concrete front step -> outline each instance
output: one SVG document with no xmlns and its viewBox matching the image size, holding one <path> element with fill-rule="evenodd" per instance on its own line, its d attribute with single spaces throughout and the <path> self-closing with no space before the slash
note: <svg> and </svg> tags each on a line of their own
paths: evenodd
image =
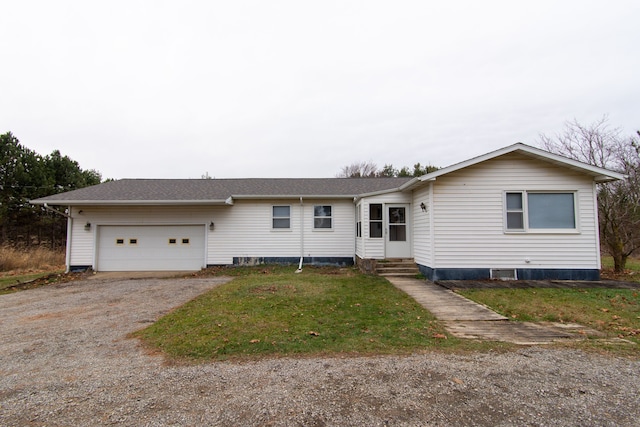
<svg viewBox="0 0 640 427">
<path fill-rule="evenodd" d="M 403 278 L 416 279 L 420 273 L 416 272 L 417 273 L 379 273 L 377 274 L 382 277 L 393 278 L 391 277 L 399 278 Z"/>
<path fill-rule="evenodd" d="M 381 276 L 390 277 L 390 276 L 401 277 L 415 277 L 420 274 L 419 270 L 413 259 L 388 259 L 378 263 L 376 267 L 376 273 Z"/>
</svg>

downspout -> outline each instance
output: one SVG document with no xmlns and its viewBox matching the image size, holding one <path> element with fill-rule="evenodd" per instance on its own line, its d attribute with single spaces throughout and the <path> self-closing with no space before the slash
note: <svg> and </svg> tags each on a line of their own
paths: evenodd
<svg viewBox="0 0 640 427">
<path fill-rule="evenodd" d="M 66 256 L 65 254 L 66 262 L 66 273 L 70 273 L 70 260 L 71 254 L 72 238 L 73 218 L 69 215 L 67 218 L 67 233 Z M 71 207 L 69 207 L 69 212 L 71 212 Z"/>
<path fill-rule="evenodd" d="M 300 197 L 300 257 L 298 269 L 294 273 L 301 273 L 302 269 L 304 254 L 304 208 L 303 199 L 304 198 Z"/>
</svg>

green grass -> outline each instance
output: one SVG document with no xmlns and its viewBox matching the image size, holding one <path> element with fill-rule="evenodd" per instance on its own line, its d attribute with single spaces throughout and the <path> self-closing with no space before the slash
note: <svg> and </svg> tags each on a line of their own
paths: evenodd
<svg viewBox="0 0 640 427">
<path fill-rule="evenodd" d="M 460 294 L 490 307 L 502 314 L 515 320 L 536 322 L 545 321 L 578 323 L 595 329 L 603 333 L 608 337 L 618 337 L 627 339 L 640 344 L 640 292 L 635 290 L 609 289 L 560 289 L 538 288 L 536 289 L 474 289 L 459 291 Z"/>
<path fill-rule="evenodd" d="M 15 287 L 19 286 L 21 288 L 29 288 L 32 283 L 35 285 L 37 279 L 61 273 L 65 270 L 58 270 L 54 271 L 31 273 L 4 275 L 0 276 L 0 294 L 3 294 L 13 292 Z"/>
<path fill-rule="evenodd" d="M 149 347 L 160 350 L 170 357 L 202 360 L 287 355 L 358 354 L 406 353 L 428 348 L 454 346 L 460 341 L 448 336 L 442 327 L 429 312 L 383 278 L 361 274 L 354 269 L 306 268 L 299 274 L 294 274 L 292 268 L 259 267 L 235 270 L 236 278 L 231 282 L 211 290 L 169 314 L 145 329 L 134 333 Z"/>
</svg>

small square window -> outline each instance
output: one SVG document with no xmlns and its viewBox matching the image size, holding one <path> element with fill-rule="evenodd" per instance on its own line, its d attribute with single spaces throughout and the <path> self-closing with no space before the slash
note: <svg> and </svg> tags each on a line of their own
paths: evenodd
<svg viewBox="0 0 640 427">
<path fill-rule="evenodd" d="M 190 239 L 188 238 L 183 238 L 182 240 L 182 244 L 190 244 Z"/>
<path fill-rule="evenodd" d="M 129 239 L 129 244 L 132 245 L 137 245 L 138 243 L 138 239 L 134 238 L 130 238 L 132 239 Z"/>
<path fill-rule="evenodd" d="M 329 205 L 315 205 L 314 208 L 314 229 L 332 229 L 332 207 Z"/>
<path fill-rule="evenodd" d="M 116 241 L 116 245 L 124 245 L 124 239 L 122 238 L 117 238 Z"/>
<path fill-rule="evenodd" d="M 177 239 L 173 238 L 170 238 L 168 243 L 171 245 L 175 244 L 177 243 Z"/>
<path fill-rule="evenodd" d="M 290 229 L 290 212 L 291 206 L 272 206 L 272 227 L 275 229 Z"/>
</svg>

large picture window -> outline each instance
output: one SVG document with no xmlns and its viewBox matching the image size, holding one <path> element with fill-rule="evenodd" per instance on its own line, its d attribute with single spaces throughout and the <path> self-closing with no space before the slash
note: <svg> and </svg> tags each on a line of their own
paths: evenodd
<svg viewBox="0 0 640 427">
<path fill-rule="evenodd" d="M 506 192 L 505 197 L 505 207 L 506 231 L 546 230 L 577 230 L 575 199 L 575 192 L 522 192 Z"/>
<path fill-rule="evenodd" d="M 382 204 L 369 204 L 369 238 L 383 238 L 383 215 Z"/>
<path fill-rule="evenodd" d="M 314 229 L 332 229 L 332 206 L 328 205 L 315 205 L 314 208 Z"/>
<path fill-rule="evenodd" d="M 291 222 L 290 214 L 291 206 L 272 206 L 272 225 L 273 229 L 290 229 L 290 220 Z"/>
</svg>

